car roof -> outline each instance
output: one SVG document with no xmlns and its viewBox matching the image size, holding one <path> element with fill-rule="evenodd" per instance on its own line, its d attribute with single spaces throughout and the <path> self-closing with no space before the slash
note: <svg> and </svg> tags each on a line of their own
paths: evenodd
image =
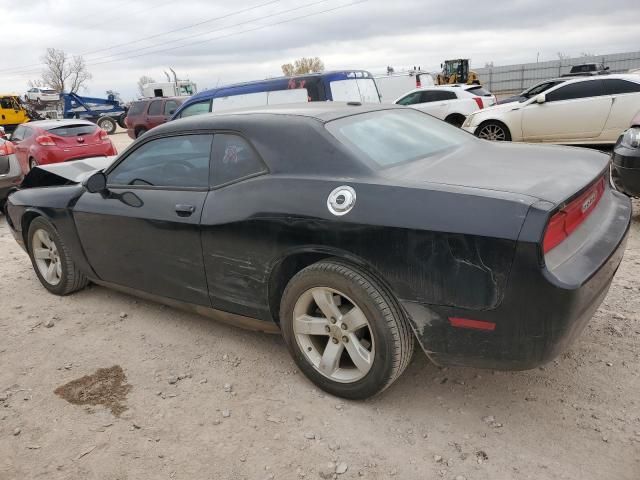
<svg viewBox="0 0 640 480">
<path fill-rule="evenodd" d="M 580 82 L 600 80 L 615 79 L 619 79 L 631 81 L 636 83 L 640 83 L 640 76 L 633 74 L 604 74 L 606 75 L 583 76 L 569 77 L 565 77 L 568 84 L 569 83 L 575 83 Z"/>
<path fill-rule="evenodd" d="M 96 124 L 86 120 L 78 119 L 61 119 L 57 120 L 45 120 L 33 121 L 20 125 L 29 126 L 33 126 L 42 129 L 47 130 L 58 127 L 62 127 L 70 125 L 91 125 L 96 126 Z"/>
</svg>

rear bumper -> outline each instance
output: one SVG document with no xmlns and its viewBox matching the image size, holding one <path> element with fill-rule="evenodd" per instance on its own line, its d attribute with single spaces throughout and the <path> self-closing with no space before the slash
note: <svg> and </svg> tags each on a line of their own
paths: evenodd
<svg viewBox="0 0 640 480">
<path fill-rule="evenodd" d="M 623 146 L 618 143 L 614 149 L 612 156 L 612 167 L 614 172 L 617 188 L 630 196 L 640 197 L 640 148 L 628 148 Z"/>
<path fill-rule="evenodd" d="M 117 152 L 112 144 L 104 145 L 92 146 L 88 148 L 84 148 L 70 149 L 73 151 L 65 151 L 61 148 L 53 147 L 49 148 L 38 155 L 37 161 L 39 165 L 46 165 L 95 157 L 106 157 L 116 155 Z"/>
<path fill-rule="evenodd" d="M 606 224 L 592 234 L 575 256 L 552 270 L 542 266 L 537 242 L 519 242 L 503 301 L 496 309 L 481 311 L 473 311 L 403 302 L 417 338 L 427 355 L 436 363 L 441 364 L 512 370 L 522 370 L 534 368 L 553 359 L 570 345 L 580 334 L 605 297 L 622 259 L 631 218 L 631 204 L 627 197 L 612 190 L 607 190 L 607 201 L 603 207 L 607 209 Z M 493 330 L 484 330 L 454 327 L 450 321 L 451 317 L 466 318 L 480 321 L 493 326 Z"/>
</svg>

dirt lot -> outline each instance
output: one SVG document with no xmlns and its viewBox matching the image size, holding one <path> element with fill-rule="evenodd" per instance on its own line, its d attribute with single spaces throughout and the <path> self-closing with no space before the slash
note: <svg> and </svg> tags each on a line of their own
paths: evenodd
<svg viewBox="0 0 640 480">
<path fill-rule="evenodd" d="M 571 350 L 540 370 L 510 373 L 458 368 L 438 369 L 419 353 L 401 379 L 382 395 L 365 402 L 348 402 L 322 394 L 297 371 L 279 337 L 248 332 L 95 286 L 63 299 L 49 294 L 39 284 L 26 255 L 12 239 L 4 220 L 0 219 L 0 479 L 299 479 L 341 478 L 398 479 L 640 479 L 640 216 L 636 213 L 625 259 L 604 304 Z M 125 133 L 114 136 L 119 146 L 129 143 Z"/>
</svg>

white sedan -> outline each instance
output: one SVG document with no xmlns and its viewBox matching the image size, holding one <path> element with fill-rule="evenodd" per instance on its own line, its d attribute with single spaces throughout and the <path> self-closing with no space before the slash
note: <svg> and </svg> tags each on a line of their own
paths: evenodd
<svg viewBox="0 0 640 480">
<path fill-rule="evenodd" d="M 640 109 L 640 77 L 635 75 L 607 75 L 594 77 L 582 77 L 568 80 L 553 87 L 522 103 L 509 103 L 488 108 L 469 115 L 463 125 L 463 129 L 483 139 L 498 141 L 542 142 L 568 144 L 614 144 L 620 135 L 628 126 L 632 119 Z"/>
<path fill-rule="evenodd" d="M 466 116 L 480 109 L 491 106 L 496 104 L 496 97 L 479 85 L 452 85 L 448 86 L 437 86 L 414 89 L 393 102 L 396 104 L 408 106 L 422 111 L 459 127 L 464 123 Z"/>
<path fill-rule="evenodd" d="M 58 93 L 55 90 L 35 87 L 28 90 L 26 94 L 27 100 L 39 103 L 50 102 L 55 102 L 59 101 L 60 97 Z"/>
</svg>

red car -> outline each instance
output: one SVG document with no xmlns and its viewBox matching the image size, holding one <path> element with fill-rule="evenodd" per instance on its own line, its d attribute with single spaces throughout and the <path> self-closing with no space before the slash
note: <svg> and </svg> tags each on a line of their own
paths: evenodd
<svg viewBox="0 0 640 480">
<path fill-rule="evenodd" d="M 109 138 L 107 133 L 95 124 L 85 120 L 70 120 L 46 120 L 30 122 L 18 125 L 11 136 L 11 140 L 16 148 L 16 155 L 22 168 L 26 172 L 35 166 L 93 157 L 117 155 L 117 150 Z"/>
</svg>

